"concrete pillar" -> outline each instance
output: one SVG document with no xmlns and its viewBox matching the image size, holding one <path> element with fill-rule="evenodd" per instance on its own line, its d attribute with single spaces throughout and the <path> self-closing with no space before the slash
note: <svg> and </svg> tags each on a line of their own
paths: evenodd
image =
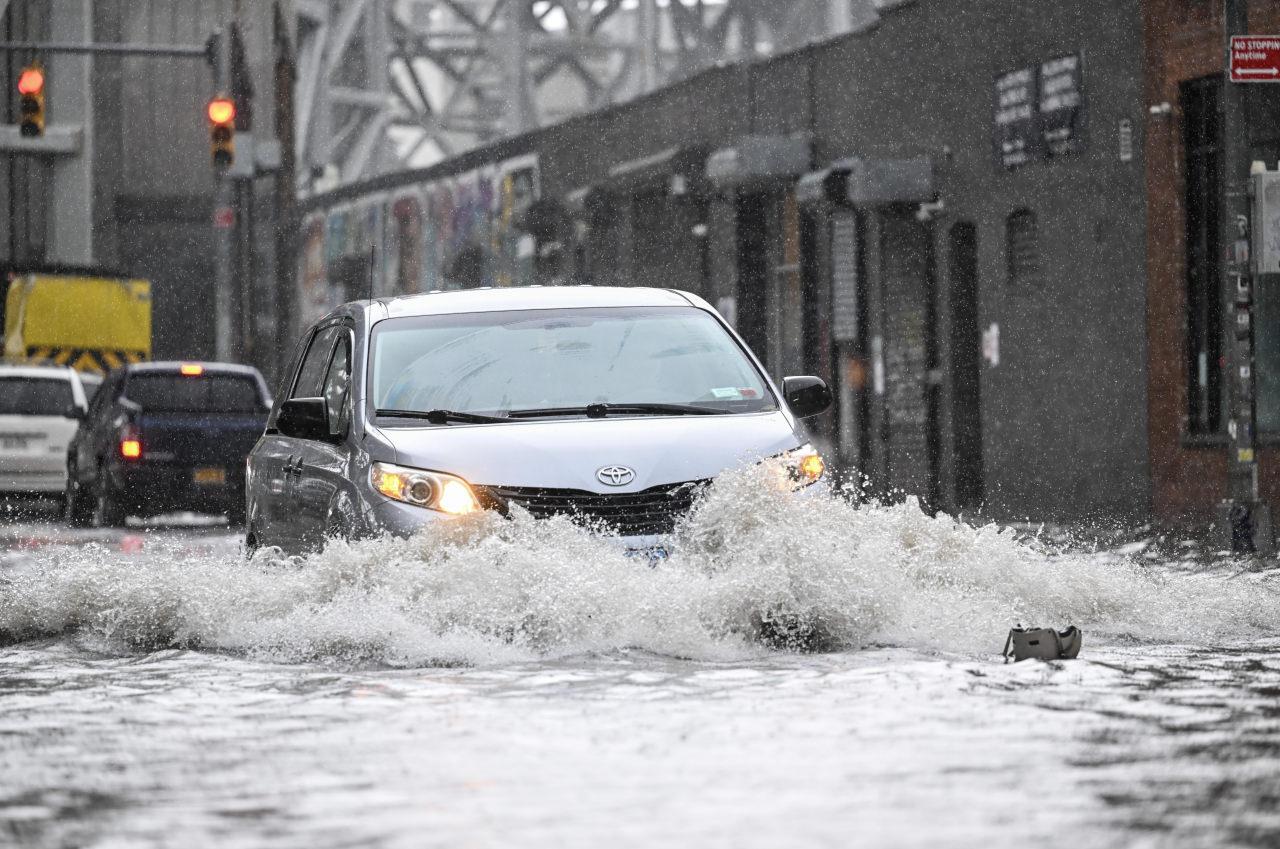
<svg viewBox="0 0 1280 849">
<path fill-rule="evenodd" d="M 94 61 L 92 56 L 57 53 L 48 59 L 48 123 L 58 125 L 79 125 L 82 129 L 82 145 L 78 155 L 54 158 L 52 166 L 51 208 L 47 223 L 47 258 L 52 264 L 93 265 L 93 126 L 92 78 Z M 55 42 L 88 43 L 92 41 L 93 0 L 49 0 L 50 40 Z"/>
</svg>

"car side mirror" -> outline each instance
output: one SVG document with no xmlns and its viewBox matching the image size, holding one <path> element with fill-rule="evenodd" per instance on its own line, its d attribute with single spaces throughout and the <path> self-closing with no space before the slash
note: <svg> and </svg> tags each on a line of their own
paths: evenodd
<svg viewBox="0 0 1280 849">
<path fill-rule="evenodd" d="M 831 391 L 822 379 L 812 376 L 795 376 L 784 378 L 783 385 L 784 400 L 793 414 L 801 419 L 815 416 L 827 410 L 832 404 L 833 400 Z"/>
<path fill-rule="evenodd" d="M 282 435 L 300 439 L 328 441 L 330 436 L 326 403 L 323 398 L 292 398 L 283 402 L 276 420 L 276 428 Z"/>
<path fill-rule="evenodd" d="M 76 404 L 72 404 L 65 409 L 63 414 L 65 418 L 81 421 L 87 418 L 87 410 Z"/>
</svg>

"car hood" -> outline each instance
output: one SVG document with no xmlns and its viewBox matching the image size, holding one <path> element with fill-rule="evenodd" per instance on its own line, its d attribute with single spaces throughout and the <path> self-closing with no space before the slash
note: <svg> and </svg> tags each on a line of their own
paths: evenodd
<svg viewBox="0 0 1280 849">
<path fill-rule="evenodd" d="M 784 414 L 770 413 L 712 416 L 650 417 L 513 422 L 488 425 L 455 425 L 420 428 L 382 428 L 379 432 L 394 448 L 398 464 L 454 474 L 476 485 L 575 489 L 601 493 L 637 492 L 659 485 L 709 479 L 732 467 L 796 448 L 803 440 Z M 596 477 L 600 468 L 624 466 L 636 472 L 633 480 L 621 486 L 607 486 Z"/>
</svg>

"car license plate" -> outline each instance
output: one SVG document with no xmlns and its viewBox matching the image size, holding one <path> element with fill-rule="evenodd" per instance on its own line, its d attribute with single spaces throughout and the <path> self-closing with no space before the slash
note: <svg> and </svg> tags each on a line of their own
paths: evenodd
<svg viewBox="0 0 1280 849">
<path fill-rule="evenodd" d="M 197 484 L 221 484 L 225 483 L 226 474 L 224 468 L 218 467 L 196 468 L 193 473 L 193 481 Z"/>
<path fill-rule="evenodd" d="M 641 548 L 629 548 L 625 551 L 627 556 L 639 559 L 642 558 L 647 561 L 649 565 L 654 566 L 670 558 L 670 550 L 664 545 L 656 545 L 651 547 Z"/>
<path fill-rule="evenodd" d="M 7 450 L 25 451 L 28 446 L 28 441 L 26 435 L 14 434 L 0 434 L 0 448 Z"/>
</svg>

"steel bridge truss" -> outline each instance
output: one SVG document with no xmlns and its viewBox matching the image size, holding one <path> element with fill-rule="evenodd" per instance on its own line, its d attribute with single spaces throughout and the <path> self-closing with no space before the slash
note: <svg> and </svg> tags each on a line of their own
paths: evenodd
<svg viewBox="0 0 1280 849">
<path fill-rule="evenodd" d="M 358 180 L 380 172 L 450 156 L 481 143 L 625 100 L 719 63 L 786 50 L 821 38 L 875 11 L 871 0 L 457 0 L 294 0 L 298 21 L 299 80 L 296 95 L 300 163 L 331 184 Z"/>
</svg>

